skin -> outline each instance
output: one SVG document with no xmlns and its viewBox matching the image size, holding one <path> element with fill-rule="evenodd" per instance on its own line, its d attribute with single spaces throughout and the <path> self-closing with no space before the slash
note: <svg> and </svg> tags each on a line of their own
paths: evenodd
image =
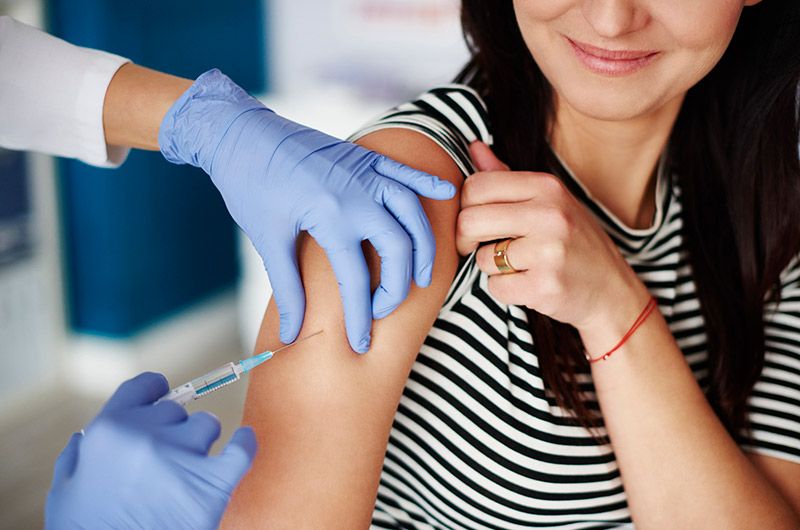
<svg viewBox="0 0 800 530">
<path fill-rule="evenodd" d="M 736 445 L 712 410 L 661 314 L 655 310 L 633 336 L 607 360 L 592 364 L 592 375 L 607 429 L 619 465 L 633 519 L 638 528 L 796 528 L 800 521 L 790 505 L 798 505 L 797 487 L 800 465 L 764 456 L 751 461 Z M 467 251 L 484 241 L 514 237 L 506 252 L 509 261 L 520 273 L 499 274 L 492 256 L 492 245 L 481 246 L 476 255 L 478 266 L 489 275 L 489 290 L 500 302 L 526 306 L 577 327 L 587 351 L 598 357 L 617 343 L 647 304 L 650 295 L 594 218 L 551 174 L 510 171 L 483 143 L 470 148 L 481 171 L 469 178 L 462 189 L 462 210 L 458 223 L 458 247 Z"/>
<path fill-rule="evenodd" d="M 438 253 L 432 292 L 414 292 L 397 314 L 375 324 L 373 348 L 363 359 L 350 356 L 344 335 L 335 283 L 323 255 L 309 244 L 299 254 L 310 303 L 302 335 L 325 328 L 324 338 L 313 344 L 302 344 L 280 360 L 279 368 L 258 373 L 251 381 L 245 415 L 265 449 L 258 455 L 254 469 L 235 495 L 224 525 L 230 528 L 364 528 L 368 526 L 390 423 L 409 369 L 453 276 L 457 250 L 463 254 L 478 248 L 477 263 L 489 276 L 489 290 L 502 302 L 527 306 L 576 327 L 592 356 L 604 353 L 619 341 L 648 302 L 650 295 L 593 217 L 552 174 L 510 171 L 485 145 L 474 144 L 470 151 L 480 171 L 464 183 L 457 221 L 453 203 L 425 205 L 437 233 Z M 662 2 L 658 0 L 555 1 L 516 0 L 514 4 L 524 39 L 558 94 L 551 144 L 598 201 L 631 228 L 648 227 L 653 221 L 654 171 L 685 94 L 719 60 L 732 35 L 742 9 L 753 2 L 727 0 Z M 593 379 L 637 528 L 797 528 L 800 524 L 800 464 L 742 452 L 713 413 L 661 314 L 655 310 L 634 335 L 606 361 L 591 364 Z M 460 184 L 458 173 L 439 148 L 414 132 L 389 129 L 364 138 L 369 147 Z M 661 55 L 643 70 L 623 77 L 609 77 L 587 70 L 563 41 L 563 31 L 585 43 L 613 50 L 656 50 Z M 519 273 L 499 275 L 486 242 L 499 238 L 513 238 L 506 255 Z M 276 346 L 277 318 L 274 306 L 269 306 L 258 347 Z"/>
<path fill-rule="evenodd" d="M 104 102 L 103 120 L 106 142 L 110 145 L 131 147 L 148 150 L 158 150 L 158 134 L 161 122 L 171 106 L 191 85 L 193 81 L 152 70 L 130 63 L 122 66 L 117 72 L 109 85 Z"/>
<path fill-rule="evenodd" d="M 651 177 L 656 160 L 662 152 L 686 91 L 706 74 L 718 61 L 731 39 L 744 3 L 740 0 L 691 1 L 627 0 L 599 1 L 555 0 L 546 2 L 515 0 L 514 5 L 518 23 L 527 46 L 555 91 L 557 115 L 551 140 L 554 147 L 598 200 L 631 227 L 648 226 L 652 218 L 640 208 L 653 184 Z M 632 75 L 620 77 L 602 76 L 585 69 L 564 37 L 610 50 L 651 50 L 660 52 L 660 56 L 648 67 Z"/>
<path fill-rule="evenodd" d="M 338 286 L 324 252 L 309 237 L 301 237 L 298 253 L 307 306 L 300 338 L 323 329 L 322 335 L 300 343 L 271 360 L 269 369 L 252 372 L 242 423 L 254 426 L 260 449 L 250 472 L 235 493 L 223 523 L 223 528 L 326 529 L 350 530 L 369 527 L 391 423 L 412 363 L 437 315 L 456 272 L 458 257 L 455 246 L 455 230 L 459 200 L 435 201 L 420 198 L 436 237 L 437 250 L 431 285 L 424 289 L 412 285 L 408 299 L 390 316 L 374 322 L 372 345 L 367 355 L 355 356 L 347 343 Z M 358 143 L 459 185 L 463 179 L 454 162 L 430 140 L 414 132 L 389 129 L 371 134 Z M 279 316 L 273 300 L 268 306 L 257 343 L 256 350 L 279 347 Z M 379 276 L 379 259 L 370 246 L 366 254 L 375 289 Z"/>
</svg>

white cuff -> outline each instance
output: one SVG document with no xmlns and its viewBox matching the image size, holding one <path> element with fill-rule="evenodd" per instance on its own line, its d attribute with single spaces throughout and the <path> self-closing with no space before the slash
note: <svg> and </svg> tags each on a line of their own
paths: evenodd
<svg viewBox="0 0 800 530">
<path fill-rule="evenodd" d="M 125 161 L 131 149 L 119 146 L 108 145 L 105 140 L 105 134 L 103 120 L 103 111 L 106 93 L 112 79 L 121 66 L 130 61 L 117 56 L 93 50 L 86 50 L 93 52 L 93 57 L 86 57 L 88 63 L 76 98 L 74 110 L 74 121 L 76 128 L 76 135 L 78 142 L 84 146 L 84 152 L 76 157 L 89 164 L 101 167 L 118 167 Z"/>
<path fill-rule="evenodd" d="M 111 80 L 117 71 L 128 59 L 100 51 L 77 47 L 8 17 L 0 17 L 0 130 L 0 146 L 12 149 L 38 151 L 54 155 L 75 158 L 96 166 L 111 167 L 120 165 L 128 155 L 129 149 L 106 145 L 103 124 L 103 108 L 106 92 Z"/>
</svg>

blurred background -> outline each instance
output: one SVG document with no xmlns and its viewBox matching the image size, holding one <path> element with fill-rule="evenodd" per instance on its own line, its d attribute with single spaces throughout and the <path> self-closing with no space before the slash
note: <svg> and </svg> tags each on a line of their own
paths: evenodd
<svg viewBox="0 0 800 530">
<path fill-rule="evenodd" d="M 41 528 L 43 507 L 54 461 L 70 434 L 83 426 L 120 382 L 144 370 L 163 371 L 174 385 L 228 361 L 250 355 L 270 290 L 260 259 L 229 218 L 219 195 L 201 170 L 167 164 L 158 153 L 133 152 L 123 167 L 110 171 L 41 155 L 0 150 L 0 401 L 0 528 Z M 216 66 L 284 116 L 344 138 L 374 115 L 434 85 L 451 80 L 467 58 L 458 20 L 459 0 L 0 0 L 0 15 L 10 15 L 74 43 L 123 55 L 142 65 L 190 78 Z M 201 403 L 222 420 L 224 441 L 240 422 L 245 384 L 212 395 Z"/>
</svg>

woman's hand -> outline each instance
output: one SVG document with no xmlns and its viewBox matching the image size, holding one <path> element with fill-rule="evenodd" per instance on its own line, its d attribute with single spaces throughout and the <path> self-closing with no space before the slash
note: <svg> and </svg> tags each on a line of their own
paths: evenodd
<svg viewBox="0 0 800 530">
<path fill-rule="evenodd" d="M 571 324 L 582 332 L 598 326 L 609 329 L 609 322 L 618 322 L 623 334 L 646 302 L 648 293 L 611 240 L 587 208 L 576 199 L 556 176 L 544 173 L 513 171 L 498 159 L 486 144 L 475 142 L 470 147 L 471 155 L 479 171 L 467 179 L 462 189 L 461 206 L 457 227 L 457 248 L 461 254 L 467 254 L 479 247 L 476 258 L 479 268 L 489 275 L 489 292 L 503 303 L 525 306 L 559 321 Z M 494 260 L 494 240 L 512 239 L 506 251 L 508 261 L 518 273 L 501 274 Z M 617 335 L 617 330 L 608 337 Z"/>
</svg>

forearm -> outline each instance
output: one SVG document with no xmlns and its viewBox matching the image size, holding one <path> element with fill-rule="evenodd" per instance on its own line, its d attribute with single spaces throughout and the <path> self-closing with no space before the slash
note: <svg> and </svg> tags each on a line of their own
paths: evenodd
<svg viewBox="0 0 800 530">
<path fill-rule="evenodd" d="M 787 503 L 743 453 L 711 409 L 661 314 L 656 310 L 628 341 L 607 360 L 592 364 L 592 375 L 605 423 L 620 469 L 633 519 L 638 528 L 796 528 L 799 520 Z M 608 350 L 624 333 L 646 302 L 648 295 L 642 286 L 621 305 L 618 317 L 600 320 L 590 329 L 580 329 L 586 349 L 594 355 Z"/>
<path fill-rule="evenodd" d="M 119 69 L 109 85 L 103 108 L 103 120 L 106 142 L 110 145 L 130 147 L 151 150 L 158 150 L 158 134 L 161 123 L 165 115 L 174 102 L 192 85 L 192 81 L 152 70 L 130 63 Z"/>
</svg>

